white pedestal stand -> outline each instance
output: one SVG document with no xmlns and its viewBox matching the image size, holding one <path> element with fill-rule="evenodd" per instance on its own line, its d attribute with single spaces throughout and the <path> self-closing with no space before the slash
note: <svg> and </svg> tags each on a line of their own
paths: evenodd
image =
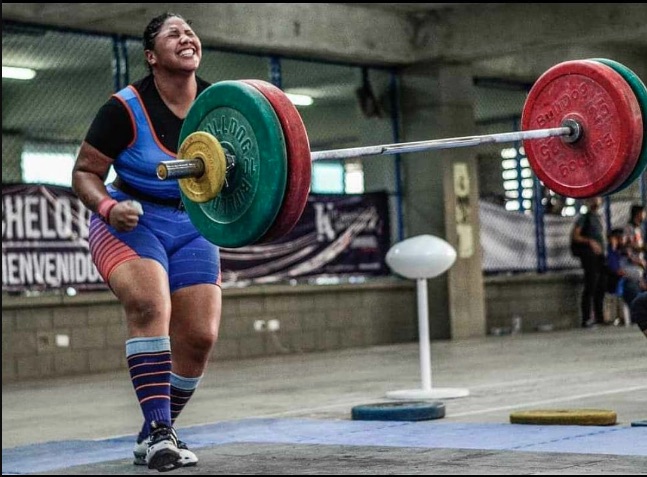
<svg viewBox="0 0 647 477">
<path fill-rule="evenodd" d="M 461 388 L 432 388 L 432 377 L 428 312 L 428 302 L 427 279 L 417 279 L 418 322 L 420 351 L 420 364 L 422 387 L 421 389 L 400 390 L 387 392 L 386 397 L 391 399 L 410 400 L 441 399 L 463 397 L 469 395 L 469 390 Z"/>
<path fill-rule="evenodd" d="M 421 376 L 422 388 L 418 389 L 391 391 L 386 394 L 387 398 L 402 400 L 420 400 L 454 398 L 468 396 L 469 390 L 461 388 L 433 388 L 432 383 L 428 307 L 427 279 L 440 275 L 451 268 L 456 258 L 456 250 L 448 243 L 442 239 L 429 235 L 421 235 L 403 241 L 393 246 L 386 255 L 386 263 L 397 273 L 405 277 L 417 280 L 417 297 Z"/>
</svg>

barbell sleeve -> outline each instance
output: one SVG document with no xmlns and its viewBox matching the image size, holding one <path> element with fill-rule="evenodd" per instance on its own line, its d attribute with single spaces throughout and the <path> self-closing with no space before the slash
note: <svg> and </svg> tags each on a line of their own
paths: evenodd
<svg viewBox="0 0 647 477">
<path fill-rule="evenodd" d="M 158 179 L 162 180 L 173 179 L 191 178 L 192 177 L 196 178 L 202 176 L 206 169 L 202 158 L 196 157 L 197 158 L 179 159 L 166 161 L 162 161 L 157 165 L 156 172 Z M 235 166 L 235 156 L 225 152 L 226 166 L 227 171 Z"/>
<path fill-rule="evenodd" d="M 202 159 L 198 158 L 191 159 L 184 159 L 164 161 L 158 163 L 156 170 L 157 176 L 160 180 L 174 179 L 194 177 L 200 177 L 205 172 L 205 165 Z"/>
</svg>

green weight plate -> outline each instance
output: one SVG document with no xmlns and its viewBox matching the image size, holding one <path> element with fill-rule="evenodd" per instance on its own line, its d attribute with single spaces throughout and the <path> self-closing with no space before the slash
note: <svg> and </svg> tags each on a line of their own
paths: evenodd
<svg viewBox="0 0 647 477">
<path fill-rule="evenodd" d="M 621 75 L 630 86 L 638 101 L 643 119 L 643 140 L 641 152 L 637 163 L 633 171 L 627 179 L 616 189 L 611 192 L 611 194 L 621 191 L 637 180 L 647 168 L 647 88 L 638 76 L 631 70 L 622 64 L 613 60 L 601 58 L 595 58 L 593 60 L 604 64 L 612 68 Z"/>
<path fill-rule="evenodd" d="M 235 156 L 234 166 L 228 168 L 225 185 L 218 196 L 205 203 L 193 202 L 181 192 L 183 202 L 191 221 L 206 239 L 219 246 L 233 248 L 249 245 L 261 238 L 273 223 L 281 207 L 287 180 L 287 160 L 286 145 L 280 122 L 269 101 L 253 86 L 237 81 L 223 81 L 210 85 L 193 103 L 184 122 L 180 135 L 180 144 L 194 131 L 205 131 L 216 137 L 227 154 Z"/>
</svg>

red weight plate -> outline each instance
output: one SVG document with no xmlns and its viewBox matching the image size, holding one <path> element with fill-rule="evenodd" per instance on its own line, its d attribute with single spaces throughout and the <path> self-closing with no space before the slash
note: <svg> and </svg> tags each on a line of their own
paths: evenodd
<svg viewBox="0 0 647 477">
<path fill-rule="evenodd" d="M 643 124 L 639 104 L 628 83 L 613 69 L 603 64 L 591 61 L 578 60 L 563 62 L 551 68 L 542 75 L 532 87 L 524 105 L 522 117 L 522 130 L 560 127 L 565 119 L 575 119 L 582 126 L 582 136 L 571 144 L 558 137 L 523 141 L 526 155 L 535 174 L 546 186 L 560 195 L 576 198 L 585 198 L 609 193 L 622 184 L 632 172 L 639 158 L 643 136 Z"/>
<path fill-rule="evenodd" d="M 294 105 L 280 89 L 270 83 L 260 80 L 241 80 L 255 87 L 266 97 L 274 109 L 279 119 L 285 137 L 288 160 L 288 174 L 285 194 L 282 206 L 275 220 L 268 230 L 256 243 L 264 243 L 281 238 L 291 231 L 301 216 L 306 205 L 311 183 L 312 166 L 309 141 L 306 130 L 300 115 Z"/>
</svg>

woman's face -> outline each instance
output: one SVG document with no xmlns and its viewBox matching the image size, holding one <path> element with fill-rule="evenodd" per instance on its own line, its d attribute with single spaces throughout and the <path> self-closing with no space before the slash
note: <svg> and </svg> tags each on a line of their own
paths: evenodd
<svg viewBox="0 0 647 477">
<path fill-rule="evenodd" d="M 155 37 L 153 50 L 147 50 L 146 54 L 148 62 L 155 69 L 164 69 L 170 71 L 177 71 L 192 72 L 196 71 L 200 64 L 202 52 L 200 40 L 193 30 L 184 20 L 177 17 L 170 17 L 164 23 Z"/>
</svg>

